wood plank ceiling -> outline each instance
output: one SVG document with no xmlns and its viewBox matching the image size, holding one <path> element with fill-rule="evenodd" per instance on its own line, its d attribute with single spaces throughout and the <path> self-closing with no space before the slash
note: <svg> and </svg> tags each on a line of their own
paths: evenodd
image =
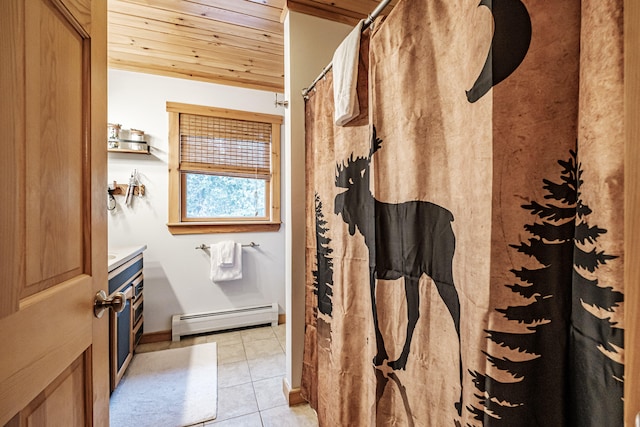
<svg viewBox="0 0 640 427">
<path fill-rule="evenodd" d="M 372 12 L 378 4 L 378 0 L 108 0 L 108 63 L 111 68 L 169 76 L 278 92 L 284 92 L 284 29 L 281 20 L 283 8 L 352 25 Z M 388 13 L 392 6 L 388 6 L 384 13 Z"/>
</svg>

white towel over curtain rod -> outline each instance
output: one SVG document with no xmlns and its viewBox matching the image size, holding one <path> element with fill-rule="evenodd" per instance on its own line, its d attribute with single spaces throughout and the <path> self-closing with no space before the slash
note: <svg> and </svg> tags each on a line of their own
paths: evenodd
<svg viewBox="0 0 640 427">
<path fill-rule="evenodd" d="M 392 0 L 382 0 L 378 5 L 363 23 L 361 31 L 363 31 L 368 28 L 371 24 L 378 16 L 382 11 Z M 314 88 L 318 81 L 320 81 L 333 66 L 331 61 L 321 72 L 319 76 L 306 88 L 302 89 L 302 96 L 307 97 L 308 93 Z"/>
</svg>

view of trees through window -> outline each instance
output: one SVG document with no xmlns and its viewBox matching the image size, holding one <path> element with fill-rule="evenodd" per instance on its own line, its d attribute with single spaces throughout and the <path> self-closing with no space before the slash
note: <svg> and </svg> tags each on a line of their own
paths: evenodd
<svg viewBox="0 0 640 427">
<path fill-rule="evenodd" d="M 243 178 L 195 173 L 186 173 L 186 217 L 191 218 L 213 218 L 217 217 L 242 218 L 266 218 L 266 195 L 267 187 L 264 179 Z"/>
</svg>

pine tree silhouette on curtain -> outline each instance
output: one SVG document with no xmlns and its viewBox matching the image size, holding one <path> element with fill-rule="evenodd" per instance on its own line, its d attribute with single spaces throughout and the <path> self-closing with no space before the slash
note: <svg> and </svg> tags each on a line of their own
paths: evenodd
<svg viewBox="0 0 640 427">
<path fill-rule="evenodd" d="M 334 251 L 329 247 L 330 239 L 324 236 L 329 229 L 325 228 L 327 222 L 322 211 L 323 205 L 317 193 L 315 196 L 316 238 L 316 248 L 317 270 L 313 271 L 314 283 L 314 294 L 317 295 L 318 301 L 317 305 L 319 312 L 330 317 L 332 316 L 333 274 L 333 261 L 329 255 Z"/>
<path fill-rule="evenodd" d="M 622 293 L 614 290 L 611 286 L 602 286 L 597 277 L 597 269 L 608 261 L 619 258 L 598 250 L 597 241 L 607 230 L 588 223 L 588 218 L 592 211 L 582 199 L 581 187 L 583 183 L 581 165 L 578 163 L 578 193 L 574 257 L 572 313 L 572 331 L 570 353 L 571 383 L 572 425 L 585 426 L 620 426 L 623 421 L 623 382 L 624 366 L 621 362 L 620 351 L 624 347 L 623 330 L 611 320 L 611 315 L 624 298 Z M 597 337 L 596 343 L 592 337 Z"/>
<path fill-rule="evenodd" d="M 512 247 L 538 261 L 540 268 L 510 270 L 520 281 L 506 286 L 522 298 L 522 304 L 495 309 L 514 325 L 509 331 L 488 330 L 489 350 L 485 355 L 493 368 L 490 373 L 471 372 L 478 392 L 479 405 L 466 407 L 483 426 L 509 427 L 518 426 L 561 426 L 572 420 L 570 425 L 597 426 L 619 425 L 622 418 L 605 421 L 582 409 L 588 422 L 578 422 L 568 403 L 582 400 L 585 405 L 595 400 L 620 400 L 616 390 L 607 389 L 593 390 L 583 388 L 597 381 L 603 376 L 592 369 L 603 370 L 615 382 L 614 377 L 621 378 L 622 366 L 605 355 L 600 348 L 616 353 L 616 346 L 622 348 L 622 332 L 606 318 L 595 317 L 586 305 L 609 313 L 622 299 L 622 294 L 611 289 L 599 287 L 597 279 L 591 277 L 598 267 L 615 257 L 593 249 L 588 252 L 582 249 L 587 244 L 593 245 L 606 230 L 586 224 L 586 216 L 592 212 L 579 198 L 582 172 L 578 166 L 575 152 L 571 151 L 571 157 L 566 161 L 557 161 L 562 168 L 560 183 L 543 179 L 547 202 L 543 204 L 534 201 L 522 206 L 539 220 L 524 227 L 533 237 Z M 599 344 L 589 340 L 575 339 L 576 331 L 584 331 L 590 336 L 599 336 L 605 339 Z"/>
</svg>

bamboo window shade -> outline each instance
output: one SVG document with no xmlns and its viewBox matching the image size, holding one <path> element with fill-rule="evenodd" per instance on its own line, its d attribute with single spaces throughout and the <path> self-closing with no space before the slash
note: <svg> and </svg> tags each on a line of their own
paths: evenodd
<svg viewBox="0 0 640 427">
<path fill-rule="evenodd" d="M 180 113 L 179 125 L 180 143 L 180 172 L 197 172 L 251 178 L 269 179 L 271 174 L 271 152 L 272 124 L 268 123 L 208 116 L 184 113 Z"/>
</svg>

